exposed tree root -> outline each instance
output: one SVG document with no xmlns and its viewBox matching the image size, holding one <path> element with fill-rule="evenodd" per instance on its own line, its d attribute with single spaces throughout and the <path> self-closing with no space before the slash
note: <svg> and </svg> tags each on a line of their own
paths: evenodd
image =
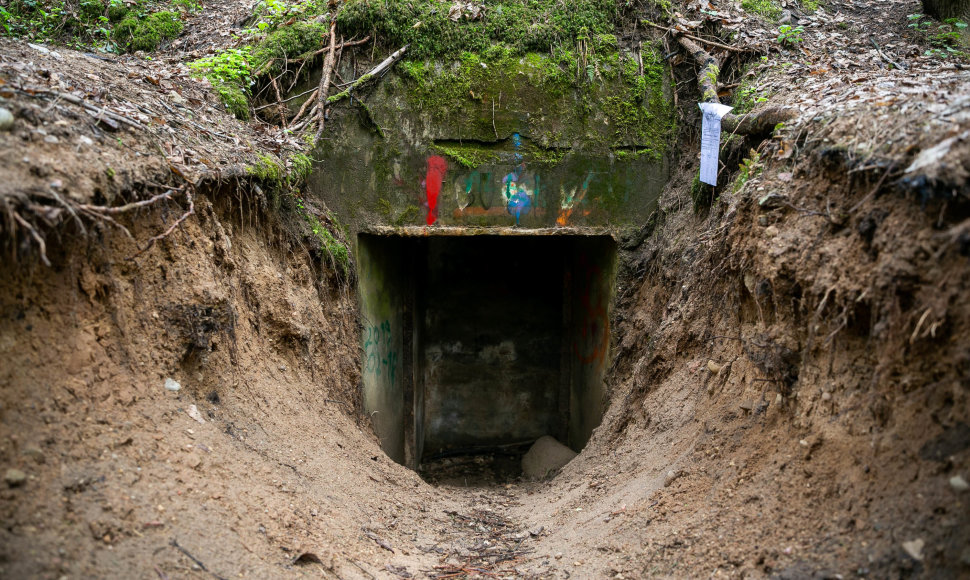
<svg viewBox="0 0 970 580">
<path fill-rule="evenodd" d="M 336 17 L 331 21 L 330 32 L 330 46 L 329 51 L 323 65 L 323 71 L 317 94 L 317 131 L 314 138 L 314 143 L 318 142 L 322 134 L 326 117 L 325 113 L 331 78 L 335 62 L 336 46 Z"/>
<path fill-rule="evenodd" d="M 705 102 L 720 103 L 717 91 L 720 70 L 718 61 L 694 40 L 705 42 L 724 49 L 732 48 L 721 44 L 703 40 L 683 33 L 676 29 L 667 29 L 672 32 L 681 46 L 688 51 L 701 68 L 698 74 L 698 85 L 701 95 L 701 100 Z M 762 135 L 768 133 L 779 124 L 789 120 L 795 116 L 796 112 L 792 107 L 770 107 L 754 113 L 739 115 L 729 113 L 722 118 L 722 130 L 727 132 L 748 135 Z"/>
<path fill-rule="evenodd" d="M 167 237 L 189 217 L 195 213 L 194 199 L 192 193 L 192 188 L 186 188 L 185 193 L 189 205 L 189 209 L 181 216 L 163 233 L 149 239 L 145 246 L 138 251 L 131 259 L 135 258 L 146 252 L 153 247 L 155 243 Z"/>
</svg>

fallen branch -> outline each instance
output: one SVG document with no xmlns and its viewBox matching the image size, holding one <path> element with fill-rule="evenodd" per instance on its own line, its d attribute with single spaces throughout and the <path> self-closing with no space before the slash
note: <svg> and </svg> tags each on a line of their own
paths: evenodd
<svg viewBox="0 0 970 580">
<path fill-rule="evenodd" d="M 691 40 L 683 36 L 677 36 L 678 42 L 690 53 L 701 68 L 698 77 L 698 83 L 701 93 L 701 101 L 708 102 L 718 103 L 719 101 L 717 94 L 717 84 L 720 71 L 718 63 L 710 54 Z"/>
<path fill-rule="evenodd" d="M 722 120 L 722 130 L 731 133 L 750 135 L 757 135 L 769 133 L 780 123 L 784 123 L 795 116 L 796 111 L 790 107 L 778 106 L 763 109 L 756 114 L 748 114 L 742 115 L 728 114 Z"/>
<path fill-rule="evenodd" d="M 316 102 L 316 97 L 319 90 L 318 88 L 314 88 L 311 95 L 303 104 L 296 115 L 291 121 L 291 123 L 296 123 L 303 115 L 307 111 L 307 107 L 312 104 Z"/>
<path fill-rule="evenodd" d="M 780 123 L 787 121 L 795 116 L 796 112 L 793 108 L 785 107 L 769 107 L 755 114 L 748 114 L 740 116 L 730 113 L 724 116 L 721 121 L 722 130 L 731 133 L 754 135 L 764 134 L 769 132 Z M 718 79 L 720 71 L 716 60 L 706 51 L 690 39 L 681 34 L 676 37 L 678 41 L 694 58 L 701 67 L 701 71 L 698 75 L 698 85 L 704 102 L 720 103 L 717 93 Z"/>
<path fill-rule="evenodd" d="M 642 23 L 660 30 L 663 30 L 671 33 L 676 37 L 683 37 L 695 41 L 700 42 L 707 45 L 737 53 L 744 53 L 750 51 L 736 47 L 735 47 L 688 34 L 675 28 L 665 27 L 643 19 Z"/>
<path fill-rule="evenodd" d="M 276 78 L 272 79 L 272 86 L 273 86 L 277 101 L 276 103 L 278 107 L 278 113 L 280 116 L 280 121 L 284 129 L 288 128 L 287 127 L 287 123 L 286 114 L 287 109 L 283 102 L 282 98 Z"/>
<path fill-rule="evenodd" d="M 99 108 L 86 102 L 81 98 L 68 93 L 46 90 L 18 90 L 19 93 L 37 98 L 51 97 L 63 100 L 82 107 L 91 112 L 120 123 L 126 124 L 136 129 L 144 131 L 146 128 L 139 123 L 119 114 L 113 113 L 103 108 Z"/>
<path fill-rule="evenodd" d="M 375 78 L 383 76 L 397 61 L 401 59 L 407 50 L 409 45 L 406 45 L 392 54 L 370 71 L 352 82 L 348 88 L 341 92 L 326 99 L 327 104 L 333 104 L 347 98 L 353 91 Z"/>
<path fill-rule="evenodd" d="M 888 55 L 883 52 L 881 48 L 877 43 L 874 36 L 868 37 L 875 48 L 878 54 L 889 64 L 893 65 L 896 69 L 900 70 L 904 70 L 908 68 L 908 67 L 897 62 L 891 59 Z"/>
</svg>

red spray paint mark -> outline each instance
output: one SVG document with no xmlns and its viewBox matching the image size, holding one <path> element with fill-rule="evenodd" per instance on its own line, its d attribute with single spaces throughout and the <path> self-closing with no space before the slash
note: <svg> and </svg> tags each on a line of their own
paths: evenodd
<svg viewBox="0 0 970 580">
<path fill-rule="evenodd" d="M 438 216 L 437 204 L 442 185 L 447 169 L 447 163 L 445 159 L 439 156 L 432 156 L 427 160 L 428 168 L 425 180 L 426 194 L 428 206 L 427 225 L 434 224 Z"/>
</svg>

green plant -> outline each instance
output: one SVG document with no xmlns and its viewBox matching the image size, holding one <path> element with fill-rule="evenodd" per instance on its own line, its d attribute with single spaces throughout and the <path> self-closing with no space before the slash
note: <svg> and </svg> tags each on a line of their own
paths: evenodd
<svg viewBox="0 0 970 580">
<path fill-rule="evenodd" d="M 803 41 L 801 36 L 804 31 L 804 27 L 800 26 L 793 27 L 789 25 L 781 25 L 778 30 L 778 35 L 776 39 L 779 43 L 785 46 L 794 47 Z"/>
<path fill-rule="evenodd" d="M 756 176 L 762 169 L 760 162 L 760 155 L 757 151 L 752 149 L 749 153 L 749 157 L 743 159 L 739 167 L 739 172 L 732 186 L 732 191 L 737 192 L 741 190 L 746 182 L 752 177 Z"/>
<path fill-rule="evenodd" d="M 292 185 L 308 178 L 313 168 L 313 159 L 307 155 L 302 153 L 293 154 L 288 160 L 289 172 L 289 180 Z"/>
<path fill-rule="evenodd" d="M 910 14 L 906 17 L 909 21 L 908 27 L 913 28 L 917 30 L 924 30 L 930 27 L 931 24 L 929 20 L 927 20 L 923 14 L 919 13 L 913 13 L 915 14 Z"/>
<path fill-rule="evenodd" d="M 936 29 L 929 37 L 929 42 L 937 51 L 945 53 L 947 55 L 962 56 L 961 46 L 962 34 L 967 28 L 967 23 L 955 18 L 950 18 L 945 20 L 943 24 L 939 25 Z"/>
<path fill-rule="evenodd" d="M 252 72 L 249 62 L 252 50 L 248 47 L 227 49 L 210 57 L 205 57 L 189 63 L 188 68 L 209 78 L 214 77 L 223 82 L 239 82 L 248 83 Z"/>
<path fill-rule="evenodd" d="M 0 5 L 0 28 L 2 28 L 5 33 L 10 33 L 12 27 L 10 23 L 16 17 L 4 7 Z"/>
<path fill-rule="evenodd" d="M 740 114 L 745 113 L 753 109 L 755 105 L 768 101 L 769 92 L 752 85 L 745 79 L 740 84 L 734 93 L 733 100 L 734 114 Z"/>
<path fill-rule="evenodd" d="M 818 0 L 801 0 L 801 4 L 803 9 L 809 12 L 814 12 L 818 10 L 819 4 Z"/>
<path fill-rule="evenodd" d="M 247 173 L 264 182 L 274 185 L 281 185 L 284 180 L 285 170 L 281 162 L 277 159 L 268 155 L 259 154 L 257 163 L 246 168 Z"/>
<path fill-rule="evenodd" d="M 908 26 L 921 34 L 930 43 L 930 48 L 925 51 L 925 55 L 939 58 L 958 57 L 966 56 L 965 49 L 966 42 L 964 35 L 968 25 L 965 21 L 955 18 L 948 18 L 942 23 L 935 25 L 922 14 L 916 13 L 906 16 L 910 22 Z"/>
<path fill-rule="evenodd" d="M 612 0 L 572 0 L 566 5 L 560 0 L 499 0 L 486 3 L 484 16 L 461 17 L 456 23 L 449 18 L 447 8 L 437 0 L 413 0 L 409 2 L 393 2 L 385 0 L 348 0 L 338 14 L 338 27 L 350 35 L 372 34 L 395 46 L 409 45 L 409 58 L 423 58 L 458 57 L 464 50 L 482 55 L 491 45 L 502 44 L 511 47 L 519 54 L 530 52 L 548 53 L 557 46 L 573 45 L 584 28 L 590 38 L 600 34 L 613 34 L 620 4 Z"/>
<path fill-rule="evenodd" d="M 202 11 L 203 7 L 199 0 L 172 0 L 172 5 L 176 7 L 180 8 L 191 14 L 197 13 Z"/>
<path fill-rule="evenodd" d="M 250 63 L 251 59 L 251 48 L 246 46 L 236 49 L 228 49 L 209 57 L 205 57 L 189 63 L 188 67 L 193 70 L 195 76 L 207 78 L 217 92 L 228 110 L 238 118 L 243 119 L 249 119 L 249 102 L 247 94 L 248 89 L 251 84 L 252 68 Z"/>
</svg>

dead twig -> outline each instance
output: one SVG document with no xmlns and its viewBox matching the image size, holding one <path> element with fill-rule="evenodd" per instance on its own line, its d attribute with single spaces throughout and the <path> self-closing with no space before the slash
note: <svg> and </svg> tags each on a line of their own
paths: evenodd
<svg viewBox="0 0 970 580">
<path fill-rule="evenodd" d="M 311 95 L 304 103 L 299 110 L 296 116 L 290 121 L 295 124 L 299 120 L 300 120 L 305 112 L 306 112 L 309 105 L 316 102 L 316 97 L 319 90 L 318 88 L 314 88 Z"/>
<path fill-rule="evenodd" d="M 685 37 L 685 38 L 722 49 L 737 53 L 744 53 L 749 51 L 744 49 L 701 38 L 699 37 L 688 34 L 675 28 L 671 28 L 659 25 L 643 19 L 643 23 L 660 30 L 663 30 L 671 33 L 676 37 Z"/>
<path fill-rule="evenodd" d="M 392 553 L 396 553 L 390 543 L 383 539 L 372 531 L 366 528 L 362 528 L 362 530 L 366 536 L 370 539 L 374 541 L 382 548 Z"/>
<path fill-rule="evenodd" d="M 103 116 L 113 121 L 125 124 L 142 131 L 147 129 L 139 123 L 119 114 L 107 110 L 106 107 L 99 108 L 86 102 L 85 100 L 72 94 L 42 89 L 33 90 L 33 89 L 24 90 L 14 89 L 21 94 L 37 98 L 49 98 L 60 99 L 82 107 L 92 113 L 99 117 Z"/>
<path fill-rule="evenodd" d="M 287 109 L 283 102 L 282 98 L 276 78 L 272 79 L 272 85 L 277 99 L 276 103 L 278 107 L 278 113 L 280 116 L 280 121 L 284 129 L 287 129 L 287 124 L 286 113 Z"/>
<path fill-rule="evenodd" d="M 902 70 L 906 70 L 908 67 L 897 62 L 893 60 L 887 55 L 883 52 L 881 48 L 877 43 L 874 36 L 868 37 L 875 48 L 877 52 L 887 63 L 892 65 L 898 69 Z"/>
<path fill-rule="evenodd" d="M 392 54 L 368 72 L 352 82 L 348 88 L 341 92 L 326 99 L 327 104 L 333 104 L 351 95 L 352 91 L 357 89 L 364 84 L 376 78 L 383 76 L 390 67 L 403 57 L 409 45 L 406 45 Z"/>
<path fill-rule="evenodd" d="M 319 89 L 316 87 L 313 88 L 298 94 L 283 99 L 277 103 L 270 103 L 254 108 L 255 112 L 261 110 L 274 106 L 278 105 L 280 103 L 286 103 L 304 96 L 315 93 Z M 307 100 L 313 100 L 313 95 Z"/>
<path fill-rule="evenodd" d="M 208 569 L 204 563 L 193 555 L 179 544 L 176 539 L 173 538 L 169 544 L 172 546 L 191 560 L 203 570 L 219 580 L 227 580 L 227 579 Z"/>
</svg>

